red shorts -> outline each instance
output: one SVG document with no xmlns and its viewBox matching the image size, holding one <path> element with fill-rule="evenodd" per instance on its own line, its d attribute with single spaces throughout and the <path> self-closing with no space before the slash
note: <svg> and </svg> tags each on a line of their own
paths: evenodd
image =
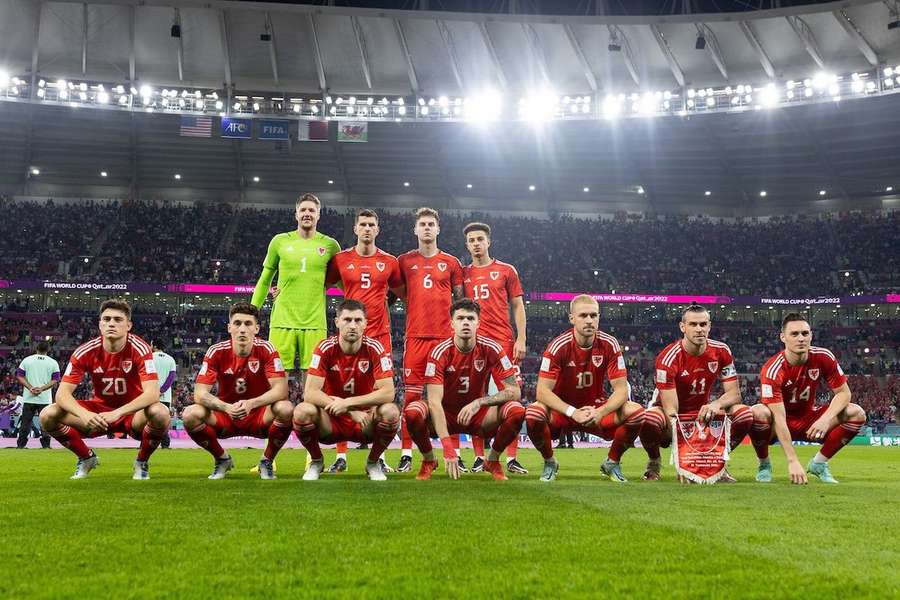
<svg viewBox="0 0 900 600">
<path fill-rule="evenodd" d="M 813 408 L 810 412 L 798 415 L 787 415 L 787 424 L 793 441 L 813 441 L 820 442 L 823 440 L 808 440 L 806 437 L 806 432 L 812 424 L 824 414 L 828 407 L 824 405 Z"/>
<path fill-rule="evenodd" d="M 322 442 L 327 444 L 339 442 L 354 442 L 361 443 L 371 441 L 365 434 L 360 424 L 355 422 L 348 412 L 339 416 L 333 416 L 326 413 L 322 415 L 329 419 L 331 426 L 331 435 L 326 438 L 321 438 Z M 374 409 L 369 409 L 370 414 L 374 413 Z"/>
<path fill-rule="evenodd" d="M 425 381 L 425 370 L 427 361 L 430 354 L 434 347 L 443 340 L 439 338 L 414 338 L 406 338 L 403 359 L 403 379 L 405 385 L 424 385 Z"/>
<path fill-rule="evenodd" d="M 490 432 L 482 432 L 482 424 L 490 408 L 484 405 L 473 417 L 467 426 L 461 425 L 457 419 L 459 414 L 445 411 L 446 422 L 449 434 L 453 435 L 462 433 L 472 435 L 492 437 L 496 433 L 496 429 Z"/>
<path fill-rule="evenodd" d="M 598 436 L 606 440 L 612 440 L 618 425 L 615 424 L 615 413 L 611 413 L 605 416 L 598 425 L 597 423 L 592 427 L 583 427 L 571 418 L 562 413 L 552 410 L 550 412 L 549 425 L 552 437 L 557 438 L 562 431 L 579 431 L 584 432 Z"/>
<path fill-rule="evenodd" d="M 99 431 L 93 430 L 89 433 L 83 435 L 90 438 L 96 437 L 108 433 L 124 433 L 131 436 L 136 439 L 140 439 L 140 434 L 135 434 L 132 429 L 132 425 L 134 414 L 124 416 L 109 424 L 106 431 Z M 79 405 L 89 411 L 95 413 L 110 412 L 119 408 L 110 406 L 97 399 L 93 399 L 88 401 L 76 400 Z"/>
<path fill-rule="evenodd" d="M 244 419 L 234 419 L 226 413 L 221 411 L 212 411 L 217 423 L 214 427 L 219 438 L 225 438 L 239 436 L 248 436 L 260 438 L 268 438 L 268 427 L 265 423 L 265 418 L 266 406 L 262 406 L 254 409 Z"/>
</svg>

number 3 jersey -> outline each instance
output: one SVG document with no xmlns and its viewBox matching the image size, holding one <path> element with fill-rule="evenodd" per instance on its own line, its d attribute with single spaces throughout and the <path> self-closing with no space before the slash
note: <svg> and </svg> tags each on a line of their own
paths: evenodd
<svg viewBox="0 0 900 600">
<path fill-rule="evenodd" d="M 313 353 L 308 371 L 309 375 L 321 377 L 325 380 L 323 390 L 326 395 L 342 398 L 360 396 L 373 392 L 377 380 L 393 378 L 392 361 L 390 351 L 386 349 L 376 340 L 363 335 L 361 348 L 354 354 L 347 354 L 342 351 L 337 335 L 321 341 Z"/>
<path fill-rule="evenodd" d="M 270 389 L 269 379 L 286 377 L 284 367 L 277 351 L 271 343 L 255 337 L 249 356 L 243 357 L 239 356 L 233 351 L 231 339 L 213 345 L 207 351 L 196 380 L 198 384 L 212 385 L 218 382 L 217 397 L 224 402 L 231 404 L 260 396 Z"/>
<path fill-rule="evenodd" d="M 456 414 L 465 406 L 471 402 L 487 395 L 489 381 L 493 374 L 498 382 L 517 375 L 516 369 L 499 344 L 494 340 L 477 335 L 474 347 L 468 352 L 461 351 L 454 343 L 454 338 L 447 339 L 435 346 L 428 360 L 425 372 L 425 383 L 429 385 L 443 385 L 442 405 L 449 412 Z"/>
<path fill-rule="evenodd" d="M 576 408 L 602 405 L 606 399 L 604 383 L 606 379 L 612 380 L 627 376 L 624 358 L 618 341 L 612 336 L 600 331 L 596 332 L 592 345 L 587 348 L 580 347 L 576 342 L 573 328 L 551 341 L 543 355 L 539 376 L 543 378 L 556 380 L 552 391 L 567 403 Z"/>
<path fill-rule="evenodd" d="M 142 394 L 142 381 L 158 381 L 150 345 L 138 336 L 129 333 L 122 351 L 111 353 L 104 350 L 102 337 L 95 338 L 79 346 L 72 354 L 62 381 L 78 386 L 86 373 L 90 376 L 93 387 L 94 400 L 98 400 L 108 407 L 117 408 L 130 402 Z"/>
<path fill-rule="evenodd" d="M 784 403 L 786 413 L 789 417 L 808 414 L 814 408 L 819 382 L 824 381 L 834 390 L 843 386 L 847 379 L 833 353 L 824 348 L 812 346 L 809 350 L 806 362 L 798 365 L 790 365 L 783 351 L 766 361 L 760 372 L 761 398 L 764 404 Z"/>
<path fill-rule="evenodd" d="M 712 389 L 718 378 L 725 382 L 738 380 L 732 354 L 728 346 L 721 342 L 708 339 L 705 351 L 699 355 L 691 355 L 684 348 L 681 340 L 671 343 L 660 352 L 656 359 L 656 386 L 658 390 L 676 390 L 679 414 L 697 414 L 703 405 L 709 403 Z"/>
</svg>

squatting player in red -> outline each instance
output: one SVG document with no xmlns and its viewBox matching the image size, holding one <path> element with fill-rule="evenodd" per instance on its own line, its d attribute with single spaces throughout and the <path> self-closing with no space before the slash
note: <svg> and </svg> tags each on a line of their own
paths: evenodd
<svg viewBox="0 0 900 600">
<path fill-rule="evenodd" d="M 345 298 L 358 300 L 365 305 L 367 318 L 366 336 L 375 340 L 390 354 L 392 350 L 388 306 L 389 293 L 399 298 L 405 295 L 398 260 L 392 255 L 376 247 L 375 242 L 380 230 L 377 212 L 370 209 L 362 209 L 356 213 L 354 228 L 357 239 L 356 245 L 337 254 L 330 263 L 326 282 L 328 286 L 341 283 Z M 347 442 L 336 443 L 336 461 L 324 472 L 331 473 L 344 472 L 347 467 L 346 457 Z M 382 467 L 387 473 L 392 471 L 381 458 Z"/>
<path fill-rule="evenodd" d="M 325 467 L 319 442 L 331 443 L 343 441 L 372 443 L 365 469 L 369 479 L 376 481 L 387 480 L 379 458 L 395 436 L 399 425 L 400 412 L 394 402 L 393 370 L 390 352 L 377 341 L 364 335 L 367 323 L 365 306 L 357 300 L 347 299 L 338 304 L 335 321 L 339 334 L 321 341 L 313 353 L 304 390 L 304 399 L 293 411 L 293 423 L 297 436 L 308 452 L 311 460 L 303 476 L 303 480 L 317 480 Z"/>
<path fill-rule="evenodd" d="M 437 240 L 440 230 L 438 213 L 432 208 L 421 208 L 416 211 L 414 232 L 418 240 L 418 248 L 402 255 L 398 258 L 406 292 L 406 322 L 403 364 L 404 392 L 404 407 L 413 401 L 421 399 L 424 390 L 426 362 L 434 346 L 452 334 L 449 316 L 449 310 L 453 300 L 463 297 L 463 278 L 461 264 L 457 258 L 438 249 Z M 412 441 L 406 430 L 405 418 L 401 433 L 402 455 L 397 469 L 400 473 L 410 471 L 412 466 Z M 466 469 L 460 460 L 461 469 Z"/>
<path fill-rule="evenodd" d="M 499 344 L 493 340 L 478 335 L 480 307 L 473 299 L 465 298 L 454 301 L 449 312 L 454 336 L 439 343 L 432 351 L 425 370 L 427 403 L 417 400 L 410 402 L 404 410 L 410 432 L 423 455 L 423 461 L 416 479 L 427 480 L 437 466 L 430 440 L 429 415 L 435 432 L 441 440 L 446 468 L 451 478 L 458 479 L 460 471 L 455 447 L 450 435 L 464 433 L 494 438 L 494 442 L 484 468 L 497 480 L 507 480 L 498 457 L 521 429 L 525 412 L 520 402 L 521 390 L 516 381 L 517 371 Z M 488 384 L 492 376 L 500 380 L 503 389 L 492 395 L 487 394 Z"/>
<path fill-rule="evenodd" d="M 571 300 L 569 318 L 574 328 L 552 340 L 544 352 L 537 387 L 537 402 L 526 408 L 526 422 L 529 437 L 545 459 L 540 481 L 552 481 L 556 478 L 559 467 L 553 453 L 552 441 L 563 429 L 583 431 L 612 441 L 607 460 L 601 465 L 601 473 L 616 482 L 625 482 L 619 463 L 621 456 L 639 434 L 645 410 L 636 403 L 628 400 L 629 389 L 625 364 L 618 341 L 597 328 L 599 319 L 599 304 L 589 295 L 580 295 Z M 604 384 L 608 377 L 613 392 L 606 400 Z"/>
<path fill-rule="evenodd" d="M 518 370 L 518 364 L 524 358 L 526 349 L 526 316 L 521 285 L 517 271 L 512 265 L 493 259 L 490 254 L 491 240 L 491 228 L 487 224 L 475 222 L 467 224 L 463 230 L 467 248 L 472 258 L 472 264 L 463 268 L 464 290 L 467 297 L 475 299 L 481 308 L 479 327 L 480 334 L 499 343 Z M 518 434 L 507 448 L 507 470 L 512 473 L 527 474 L 527 470 L 517 460 Z M 472 440 L 475 458 L 472 468 L 473 472 L 482 471 L 484 460 L 484 441 L 479 435 L 473 435 Z M 492 379 L 488 389 L 489 393 L 496 393 L 500 387 L 500 381 Z M 516 329 L 515 342 L 510 324 L 510 306 L 512 310 Z M 521 376 L 517 380 L 521 387 Z"/>
<path fill-rule="evenodd" d="M 275 479 L 273 460 L 290 435 L 293 405 L 288 401 L 288 385 L 284 367 L 277 351 L 272 344 L 257 337 L 260 329 L 259 309 L 247 302 L 237 302 L 230 308 L 227 328 L 231 339 L 212 345 L 206 353 L 195 383 L 194 404 L 184 409 L 182 416 L 185 428 L 192 439 L 214 457 L 215 463 L 210 479 L 222 479 L 233 466 L 232 459 L 218 442 L 221 437 L 248 436 L 269 439 L 258 465 L 260 478 L 268 480 Z M 212 395 L 212 386 L 218 384 L 217 395 Z"/>
<path fill-rule="evenodd" d="M 741 404 L 741 395 L 732 353 L 726 344 L 708 338 L 711 325 L 710 312 L 695 303 L 683 311 L 679 325 L 683 338 L 666 346 L 657 356 L 655 370 L 656 390 L 653 401 L 645 413 L 640 438 L 649 460 L 643 480 L 660 480 L 660 446 L 669 447 L 672 438 L 671 419 L 677 417 L 708 421 L 714 416 L 726 414 L 732 419 L 730 448 L 735 449 L 749 432 L 753 422 L 753 415 L 750 407 Z M 710 403 L 711 391 L 717 380 L 722 380 L 723 394 Z M 720 481 L 730 483 L 736 480 L 726 471 Z"/>
<path fill-rule="evenodd" d="M 754 421 L 751 436 L 759 461 L 756 481 L 769 483 L 772 479 L 771 464 L 768 457 L 769 446 L 774 436 L 778 439 L 788 461 L 788 470 L 792 484 L 807 484 L 806 471 L 827 483 L 838 483 L 829 470 L 827 461 L 854 438 L 866 421 L 866 414 L 860 406 L 851 402 L 851 393 L 845 376 L 833 353 L 824 348 L 811 346 L 812 334 L 809 322 L 802 314 L 790 313 L 783 318 L 780 338 L 786 349 L 767 360 L 760 372 L 761 404 L 753 405 Z M 792 445 L 792 440 L 823 443 L 821 449 L 809 462 L 805 472 Z M 820 381 L 826 382 L 834 394 L 828 406 L 814 406 Z"/>
<path fill-rule="evenodd" d="M 131 332 L 131 308 L 125 300 L 111 299 L 101 303 L 99 319 L 100 336 L 81 345 L 72 354 L 56 395 L 56 402 L 41 410 L 40 418 L 42 429 L 79 457 L 73 479 L 85 478 L 99 463 L 99 458 L 84 444 L 83 437 L 94 437 L 108 433 L 125 433 L 142 442 L 134 465 L 133 480 L 149 480 L 149 458 L 166 435 L 170 421 L 168 409 L 159 402 L 159 386 L 150 345 Z M 86 374 L 91 378 L 94 396 L 88 401 L 76 400 L 72 395 Z"/>
</svg>

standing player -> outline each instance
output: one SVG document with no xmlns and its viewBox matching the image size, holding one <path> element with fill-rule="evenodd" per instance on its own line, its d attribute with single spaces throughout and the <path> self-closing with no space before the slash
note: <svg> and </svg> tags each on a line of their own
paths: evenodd
<svg viewBox="0 0 900 600">
<path fill-rule="evenodd" d="M 278 274 L 270 323 L 269 340 L 275 347 L 289 372 L 295 368 L 295 361 L 299 362 L 300 388 L 303 388 L 303 375 L 308 367 L 313 348 L 327 335 L 325 293 L 326 270 L 329 261 L 341 250 L 336 240 L 316 231 L 320 215 L 320 201 L 315 195 L 307 193 L 299 197 L 296 204 L 295 216 L 299 227 L 294 231 L 277 234 L 270 241 L 261 273 L 250 303 L 260 309 L 265 301 L 276 270 Z"/>
<path fill-rule="evenodd" d="M 208 479 L 222 479 L 233 466 L 233 460 L 219 444 L 218 439 L 242 435 L 268 439 L 264 453 L 258 464 L 260 478 L 268 480 L 275 479 L 273 463 L 275 456 L 290 436 L 293 405 L 288 400 L 288 386 L 285 371 L 278 353 L 272 344 L 256 337 L 259 331 L 259 310 L 249 303 L 239 302 L 230 307 L 228 329 L 231 339 L 212 345 L 206 353 L 194 386 L 194 404 L 184 409 L 182 416 L 185 428 L 192 439 L 215 458 L 214 470 Z M 211 393 L 212 386 L 218 382 L 217 396 Z"/>
<path fill-rule="evenodd" d="M 462 433 L 494 438 L 494 442 L 483 468 L 496 480 L 507 480 L 499 461 L 499 456 L 521 429 L 525 414 L 524 407 L 520 404 L 521 391 L 516 379 L 517 371 L 499 344 L 493 340 L 478 335 L 480 308 L 477 302 L 469 298 L 463 298 L 453 302 L 450 313 L 453 336 L 436 345 L 429 357 L 425 372 L 427 388 L 427 404 L 421 400 L 411 401 L 404 410 L 410 432 L 423 456 L 423 461 L 416 479 L 426 481 L 437 467 L 430 440 L 429 416 L 434 431 L 441 440 L 446 469 L 452 479 L 458 479 L 460 472 L 458 459 L 451 435 Z M 492 377 L 500 380 L 503 389 L 494 394 L 487 394 L 488 382 Z"/>
<path fill-rule="evenodd" d="M 379 459 L 398 430 L 400 414 L 394 402 L 393 370 L 390 352 L 377 341 L 364 335 L 367 325 L 365 304 L 357 300 L 346 299 L 338 306 L 335 322 L 339 334 L 322 341 L 314 351 L 305 387 L 304 400 L 293 411 L 293 423 L 297 436 L 308 452 L 311 460 L 303 476 L 303 480 L 317 480 L 324 469 L 324 462 L 319 444 L 340 441 L 372 442 L 371 448 L 365 469 L 369 479 L 376 481 L 387 480 Z"/>
<path fill-rule="evenodd" d="M 169 410 L 170 416 L 175 416 L 171 406 L 173 394 L 172 389 L 177 376 L 176 369 L 176 363 L 173 357 L 167 354 L 164 350 L 164 344 L 158 340 L 153 340 L 152 344 L 154 365 L 160 382 L 160 402 Z M 168 430 L 161 444 L 162 448 L 168 448 L 171 442 Z"/>
<path fill-rule="evenodd" d="M 622 454 L 632 445 L 641 428 L 644 410 L 639 404 L 628 400 L 629 390 L 625 365 L 618 340 L 597 328 L 599 317 L 599 305 L 590 295 L 579 295 L 571 300 L 569 318 L 574 328 L 551 341 L 544 353 L 537 386 L 537 402 L 526 408 L 526 421 L 529 437 L 545 459 L 541 481 L 555 480 L 559 468 L 553 453 L 552 439 L 557 437 L 562 429 L 586 432 L 612 441 L 607 460 L 600 466 L 602 474 L 617 482 L 627 481 L 622 474 L 619 462 Z M 606 400 L 604 382 L 608 378 L 613 391 Z"/>
<path fill-rule="evenodd" d="M 328 286 L 341 282 L 345 298 L 359 300 L 366 308 L 367 323 L 365 335 L 379 343 L 390 356 L 391 352 L 390 320 L 387 303 L 389 291 L 397 297 L 405 296 L 397 258 L 376 247 L 375 242 L 380 230 L 377 212 L 369 209 L 364 209 L 357 212 L 355 217 L 354 232 L 357 236 L 357 244 L 352 248 L 339 252 L 329 265 L 327 280 Z M 341 441 L 336 444 L 337 460 L 325 471 L 329 473 L 343 472 L 347 466 L 346 458 L 347 442 Z M 392 470 L 380 459 L 384 470 L 388 472 Z"/>
<path fill-rule="evenodd" d="M 703 306 L 693 304 L 683 311 L 679 326 L 684 338 L 666 346 L 656 357 L 656 392 L 652 403 L 645 413 L 640 438 L 649 460 L 643 480 L 660 480 L 660 446 L 669 447 L 672 438 L 671 419 L 677 417 L 685 419 L 698 419 L 705 422 L 718 415 L 728 415 L 732 421 L 730 446 L 733 451 L 749 432 L 754 420 L 751 409 L 741 403 L 740 388 L 730 348 L 726 344 L 708 338 L 711 325 L 710 314 Z M 723 394 L 710 403 L 711 391 L 717 380 L 722 380 Z M 736 480 L 725 470 L 720 481 L 732 484 Z"/>
<path fill-rule="evenodd" d="M 51 391 L 60 381 L 60 368 L 56 360 L 48 356 L 49 346 L 48 342 L 43 340 L 37 343 L 36 353 L 23 359 L 16 370 L 16 378 L 23 387 L 21 412 L 17 444 L 17 448 L 22 449 L 26 447 L 28 438 L 31 431 L 34 418 L 44 407 L 52 402 Z M 50 448 L 50 435 L 42 428 L 40 441 L 43 448 Z"/>
<path fill-rule="evenodd" d="M 826 349 L 811 345 L 812 335 L 810 324 L 804 316 L 797 313 L 790 313 L 783 318 L 780 338 L 786 349 L 769 359 L 762 367 L 760 377 L 762 403 L 753 406 L 754 423 L 751 436 L 759 461 L 756 481 L 769 483 L 772 479 L 772 470 L 768 455 L 769 447 L 774 435 L 778 440 L 788 461 L 788 471 L 792 484 L 807 484 L 806 471 L 826 483 L 838 483 L 829 470 L 827 461 L 855 437 L 866 421 L 866 414 L 860 406 L 851 402 L 851 393 L 845 376 L 833 353 Z M 805 472 L 792 445 L 792 440 L 822 443 L 822 447 L 810 461 Z M 815 406 L 819 381 L 826 382 L 834 395 L 827 406 Z"/>
<path fill-rule="evenodd" d="M 56 402 L 40 411 L 41 428 L 78 457 L 74 479 L 85 478 L 99 463 L 99 457 L 83 442 L 83 437 L 95 437 L 108 433 L 125 433 L 141 441 L 134 465 L 133 480 L 149 480 L 149 458 L 159 445 L 168 430 L 170 419 L 169 412 L 159 402 L 159 387 L 150 345 L 132 333 L 131 307 L 124 299 L 108 299 L 101 304 L 99 318 L 99 336 L 79 346 L 72 354 L 56 396 Z M 88 401 L 75 400 L 73 393 L 86 374 L 91 377 L 94 397 Z"/>
<path fill-rule="evenodd" d="M 475 299 L 481 308 L 479 331 L 483 336 L 498 342 L 516 366 L 518 383 L 521 387 L 518 364 L 525 357 L 526 343 L 526 317 L 522 289 L 517 271 L 513 266 L 491 258 L 489 251 L 491 244 L 491 229 L 487 224 L 475 222 L 466 225 L 463 231 L 468 249 L 472 258 L 472 264 L 463 268 L 464 290 L 467 297 Z M 527 474 L 527 470 L 517 461 L 518 435 L 516 435 L 507 449 L 507 470 L 512 473 Z M 472 439 L 475 456 L 472 471 L 478 473 L 484 466 L 484 440 L 475 434 Z M 501 381 L 492 378 L 488 390 L 492 395 L 499 390 Z M 512 308 L 516 329 L 515 342 L 510 324 L 510 306 Z"/>
<path fill-rule="evenodd" d="M 418 240 L 418 248 L 399 257 L 399 264 L 406 292 L 406 322 L 403 364 L 404 390 L 404 407 L 417 400 L 421 400 L 424 391 L 425 367 L 432 349 L 451 334 L 449 311 L 452 301 L 463 296 L 463 279 L 462 268 L 457 258 L 438 249 L 437 240 L 440 230 L 438 212 L 430 208 L 421 208 L 416 211 L 414 232 Z M 412 443 L 404 420 L 403 429 L 401 433 L 402 455 L 396 471 L 403 472 L 410 471 L 412 466 Z M 466 469 L 460 457 L 460 467 Z"/>
</svg>

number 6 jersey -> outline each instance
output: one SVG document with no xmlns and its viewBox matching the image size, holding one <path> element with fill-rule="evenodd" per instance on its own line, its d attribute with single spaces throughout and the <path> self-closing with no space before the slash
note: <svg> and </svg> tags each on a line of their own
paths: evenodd
<svg viewBox="0 0 900 600">
<path fill-rule="evenodd" d="M 142 394 L 142 381 L 156 381 L 157 377 L 150 345 L 138 336 L 129 333 L 123 349 L 116 353 L 108 353 L 103 347 L 103 337 L 95 338 L 79 346 L 72 354 L 62 381 L 77 386 L 86 374 L 90 376 L 93 387 L 94 400 L 99 401 L 109 407 L 117 408 L 130 402 Z"/>
<path fill-rule="evenodd" d="M 285 378 L 284 367 L 277 351 L 271 343 L 255 337 L 250 354 L 245 357 L 238 356 L 233 350 L 231 339 L 213 345 L 208 349 L 195 382 L 211 386 L 218 381 L 217 397 L 224 402 L 231 404 L 240 401 L 258 397 L 270 389 L 269 378 Z"/>
</svg>

